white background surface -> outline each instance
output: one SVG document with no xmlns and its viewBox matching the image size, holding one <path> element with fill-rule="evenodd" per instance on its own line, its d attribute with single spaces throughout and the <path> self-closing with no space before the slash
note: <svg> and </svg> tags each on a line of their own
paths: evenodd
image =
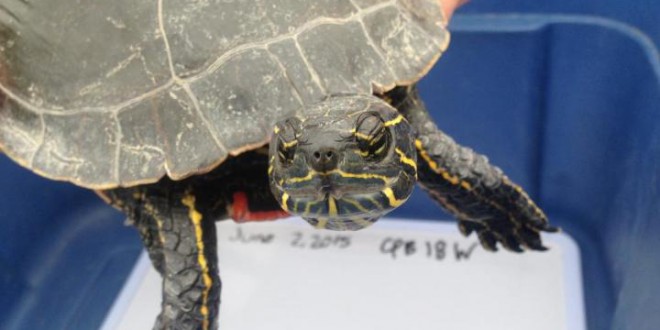
<svg viewBox="0 0 660 330">
<path fill-rule="evenodd" d="M 459 234 L 455 224 L 384 220 L 365 230 L 347 233 L 315 230 L 299 219 L 238 225 L 228 220 L 217 225 L 220 270 L 223 286 L 219 328 L 224 330 L 373 329 L 384 330 L 416 329 L 479 329 L 536 330 L 585 329 L 578 249 L 566 235 L 546 235 L 544 239 L 551 250 L 545 253 L 516 254 L 507 252 L 489 253 L 481 248 L 474 237 L 468 239 Z M 106 321 L 103 329 L 150 329 L 160 309 L 161 279 L 144 254 Z M 235 240 L 239 226 L 245 237 L 254 235 L 271 236 L 269 243 Z M 408 255 L 401 246 L 395 255 L 386 252 L 398 238 L 409 243 Z M 445 256 L 427 248 L 427 241 L 433 246 L 439 241 L 445 242 Z M 473 247 L 469 257 L 457 261 L 455 246 L 464 252 Z"/>
</svg>

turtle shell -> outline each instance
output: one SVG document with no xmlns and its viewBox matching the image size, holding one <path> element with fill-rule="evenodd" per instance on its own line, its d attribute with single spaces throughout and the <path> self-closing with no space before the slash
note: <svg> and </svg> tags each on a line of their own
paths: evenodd
<svg viewBox="0 0 660 330">
<path fill-rule="evenodd" d="M 369 94 L 416 82 L 427 72 L 447 46 L 449 38 L 438 0 L 270 0 L 142 1 L 124 0 L 102 1 L 50 0 L 29 2 L 11 0 L 0 5 L 0 147 L 14 160 L 42 175 L 92 188 L 109 188 L 154 182 L 166 175 L 176 180 L 211 170 L 227 157 L 266 144 L 274 123 L 286 116 L 303 113 L 308 105 L 334 94 Z"/>
</svg>

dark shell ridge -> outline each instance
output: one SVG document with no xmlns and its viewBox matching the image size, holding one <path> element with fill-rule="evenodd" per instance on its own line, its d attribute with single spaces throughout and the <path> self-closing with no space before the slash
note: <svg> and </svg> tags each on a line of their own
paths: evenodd
<svg viewBox="0 0 660 330">
<path fill-rule="evenodd" d="M 52 0 L 27 4 L 18 0 L 0 5 L 0 148 L 17 162 L 44 176 L 92 188 L 108 188 L 154 182 L 165 175 L 178 179 L 211 170 L 227 157 L 266 144 L 273 124 L 284 117 L 296 114 L 304 116 L 304 105 L 314 103 L 331 94 L 369 94 L 416 82 L 427 72 L 448 45 L 449 37 L 438 0 L 252 0 L 250 6 L 241 1 L 100 1 L 78 5 L 76 0 Z"/>
</svg>

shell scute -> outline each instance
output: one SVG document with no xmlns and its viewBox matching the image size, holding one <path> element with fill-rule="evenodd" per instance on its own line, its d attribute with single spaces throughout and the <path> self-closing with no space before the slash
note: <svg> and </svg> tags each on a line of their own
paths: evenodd
<svg viewBox="0 0 660 330">
<path fill-rule="evenodd" d="M 0 16 L 0 147 L 16 161 L 42 175 L 92 188 L 108 188 L 153 182 L 165 175 L 178 179 L 210 170 L 228 156 L 265 144 L 272 125 L 285 116 L 304 115 L 305 107 L 332 94 L 368 94 L 415 82 L 427 72 L 446 47 L 449 39 L 438 0 L 256 0 L 249 6 L 243 3 L 212 0 L 196 2 L 158 1 L 154 3 L 121 0 L 77 5 L 75 0 L 53 0 L 35 3 L 26 8 L 20 1 L 3 4 L 3 10 L 11 14 Z"/>
</svg>

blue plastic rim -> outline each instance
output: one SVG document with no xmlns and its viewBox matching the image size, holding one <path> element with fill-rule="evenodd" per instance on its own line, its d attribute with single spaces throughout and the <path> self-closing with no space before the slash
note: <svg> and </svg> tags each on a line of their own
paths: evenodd
<svg viewBox="0 0 660 330">
<path fill-rule="evenodd" d="M 485 15 L 467 14 L 456 16 L 452 23 L 453 35 L 450 49 L 419 87 L 439 126 L 461 142 L 487 155 L 513 179 L 525 187 L 547 212 L 551 219 L 577 240 L 581 248 L 588 324 L 590 329 L 660 329 L 660 256 L 660 106 L 660 61 L 656 44 L 660 36 L 660 23 L 640 23 L 651 35 L 622 22 L 590 16 L 549 14 Z M 138 237 L 132 229 L 123 225 L 123 216 L 102 203 L 93 193 L 64 183 L 53 182 L 37 177 L 2 157 L 0 161 L 0 312 L 0 329 L 93 329 L 99 326 L 127 276 L 141 248 Z M 423 193 L 417 190 L 410 201 L 392 215 L 399 217 L 446 218 Z"/>
</svg>

